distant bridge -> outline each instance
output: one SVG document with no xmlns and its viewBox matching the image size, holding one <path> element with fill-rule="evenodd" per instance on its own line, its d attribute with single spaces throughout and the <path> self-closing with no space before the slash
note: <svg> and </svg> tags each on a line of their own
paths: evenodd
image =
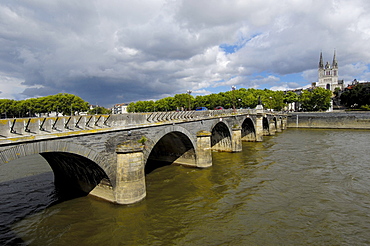
<svg viewBox="0 0 370 246">
<path fill-rule="evenodd" d="M 69 191 L 76 190 L 84 194 L 90 194 L 118 204 L 130 204 L 141 200 L 146 196 L 145 175 L 155 168 L 158 163 L 175 164 L 204 168 L 212 166 L 212 151 L 238 152 L 242 150 L 242 141 L 262 141 L 264 135 L 272 135 L 286 128 L 287 118 L 285 114 L 252 109 L 234 110 L 187 111 L 175 112 L 133 113 L 114 115 L 99 115 L 4 119 L 0 121 L 0 165 L 25 156 L 40 154 L 50 165 L 54 173 L 55 187 Z"/>
</svg>

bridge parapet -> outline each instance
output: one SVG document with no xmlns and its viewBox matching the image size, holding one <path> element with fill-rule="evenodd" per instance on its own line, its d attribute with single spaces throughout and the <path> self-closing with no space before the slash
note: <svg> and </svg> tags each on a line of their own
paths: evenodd
<svg viewBox="0 0 370 246">
<path fill-rule="evenodd" d="M 162 112 L 158 112 L 148 113 L 147 121 L 152 123 L 153 122 L 173 121 L 178 120 L 184 120 L 204 118 L 217 117 L 244 114 L 256 114 L 256 110 L 252 109 L 239 109 L 234 111 L 233 109 L 228 109 L 224 110 L 217 110 L 195 111 L 176 111 Z"/>
<path fill-rule="evenodd" d="M 256 110 L 250 109 L 239 109 L 234 112 L 231 108 L 226 110 L 189 111 L 174 111 L 146 113 L 131 113 L 115 115 L 95 115 L 73 116 L 52 117 L 30 118 L 24 118 L 4 119 L 0 120 L 0 144 L 12 142 L 42 139 L 47 138 L 51 138 L 74 135 L 94 133 L 97 131 L 107 131 L 119 128 L 120 129 L 146 126 L 150 124 L 166 123 L 165 124 L 196 120 L 208 119 L 218 117 L 227 117 L 233 115 L 256 114 Z"/>
<path fill-rule="evenodd" d="M 110 115 L 95 115 L 93 116 L 84 116 L 54 117 L 32 118 L 24 118 L 4 119 L 0 120 L 0 141 L 6 139 L 12 138 L 13 139 L 28 137 L 28 138 L 33 139 L 34 136 L 39 135 L 58 134 L 70 132 L 74 132 L 84 130 L 91 130 L 101 128 L 105 128 L 109 126 L 107 122 L 110 118 Z"/>
</svg>

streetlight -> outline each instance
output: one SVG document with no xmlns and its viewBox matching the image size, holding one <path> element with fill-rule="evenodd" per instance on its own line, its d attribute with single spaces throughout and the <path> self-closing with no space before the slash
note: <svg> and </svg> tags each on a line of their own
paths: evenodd
<svg viewBox="0 0 370 246">
<path fill-rule="evenodd" d="M 236 88 L 237 87 L 233 85 L 231 88 L 232 90 L 232 95 L 233 107 L 233 111 L 236 112 L 235 105 L 235 101 L 234 92 Z"/>
<path fill-rule="evenodd" d="M 192 91 L 191 90 L 187 90 L 188 96 L 189 94 L 188 103 L 188 110 L 191 110 L 190 102 L 191 100 L 191 95 Z"/>
<path fill-rule="evenodd" d="M 272 110 L 272 98 L 270 95 L 269 100 L 270 98 L 269 103 L 270 101 L 269 106 L 271 112 Z"/>
</svg>

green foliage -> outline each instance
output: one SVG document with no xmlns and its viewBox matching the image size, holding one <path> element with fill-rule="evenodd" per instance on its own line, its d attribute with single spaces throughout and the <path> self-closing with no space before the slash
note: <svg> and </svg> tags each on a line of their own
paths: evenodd
<svg viewBox="0 0 370 246">
<path fill-rule="evenodd" d="M 182 93 L 184 94 L 176 94 L 174 97 L 174 107 L 175 105 L 177 109 L 188 109 L 189 111 L 189 99 L 190 101 L 190 109 L 192 108 L 193 96 L 190 95 L 186 93 Z"/>
<path fill-rule="evenodd" d="M 138 143 L 141 143 L 143 146 L 147 140 L 148 139 L 144 136 L 142 136 L 142 138 L 138 140 Z"/>
<path fill-rule="evenodd" d="M 290 103 L 297 102 L 298 100 L 298 95 L 295 93 L 291 91 L 287 91 L 285 94 L 283 99 L 284 103 L 288 104 Z"/>
<path fill-rule="evenodd" d="M 176 109 L 173 97 L 165 97 L 167 98 L 160 99 L 155 102 L 155 105 L 156 111 L 171 111 Z"/>
<path fill-rule="evenodd" d="M 132 102 L 128 104 L 127 108 L 127 112 L 131 113 L 135 112 L 135 104 L 136 103 Z"/>
<path fill-rule="evenodd" d="M 110 114 L 111 112 L 110 110 L 103 107 L 97 106 L 99 107 L 96 107 L 92 109 L 91 109 L 86 113 L 90 115 L 101 114 Z"/>
<path fill-rule="evenodd" d="M 154 101 L 138 101 L 135 103 L 130 103 L 128 106 L 127 111 L 130 112 L 155 112 L 156 110 L 156 105 Z"/>
<path fill-rule="evenodd" d="M 301 103 L 301 108 L 305 111 L 325 111 L 329 109 L 331 100 L 332 92 L 329 90 L 319 87 L 312 90 L 303 90 L 301 95 L 300 95 L 299 99 Z"/>
<path fill-rule="evenodd" d="M 231 108 L 235 105 L 236 108 L 255 108 L 258 103 L 258 99 L 260 96 L 265 108 L 276 110 L 281 110 L 289 103 L 298 101 L 298 98 L 296 94 L 292 92 L 287 95 L 282 91 L 274 91 L 266 89 L 265 90 L 240 88 L 240 89 L 232 91 L 222 92 L 215 94 L 194 97 L 186 93 L 181 94 L 177 94 L 173 97 L 167 97 L 156 101 L 153 106 L 152 101 L 141 101 L 133 102 L 128 105 L 128 112 L 145 112 L 162 111 L 185 110 L 189 109 L 189 101 L 191 110 L 197 107 L 206 107 L 209 109 L 213 109 L 218 106 L 222 106 L 226 109 Z"/>
<path fill-rule="evenodd" d="M 60 112 L 64 115 L 74 115 L 75 112 L 78 112 L 87 111 L 88 109 L 89 104 L 83 100 L 79 97 L 72 94 L 62 93 L 58 94 L 50 97 L 56 97 L 53 99 L 56 99 L 57 103 L 53 105 L 53 109 L 57 111 L 58 112 Z"/>
<path fill-rule="evenodd" d="M 362 105 L 360 108 L 360 110 L 365 111 L 370 111 L 370 106 L 368 105 Z"/>
<path fill-rule="evenodd" d="M 336 97 L 338 97 L 341 90 L 339 87 L 337 87 L 333 90 L 335 91 L 333 92 Z"/>
<path fill-rule="evenodd" d="M 36 113 L 45 113 L 56 112 L 61 113 L 64 115 L 71 115 L 75 113 L 83 112 L 88 110 L 88 106 L 89 104 L 79 97 L 72 94 L 62 93 L 57 94 L 38 98 L 32 98 L 18 101 L 6 99 L 0 99 L 0 113 L 7 117 L 28 117 L 35 116 Z"/>
<path fill-rule="evenodd" d="M 370 105 L 370 85 L 368 84 L 360 84 L 353 86 L 353 88 L 342 93 L 340 97 L 342 105 L 343 104 L 349 108 L 361 108 L 361 107 L 366 105 Z"/>
</svg>

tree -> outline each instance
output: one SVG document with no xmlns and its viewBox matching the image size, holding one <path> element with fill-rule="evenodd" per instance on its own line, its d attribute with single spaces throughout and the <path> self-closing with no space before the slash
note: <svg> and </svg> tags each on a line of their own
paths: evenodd
<svg viewBox="0 0 370 246">
<path fill-rule="evenodd" d="M 283 102 L 286 104 L 288 104 L 293 103 L 298 101 L 298 95 L 295 93 L 291 91 L 287 91 L 284 96 Z"/>
<path fill-rule="evenodd" d="M 58 112 L 60 112 L 64 115 L 74 115 L 76 111 L 77 113 L 88 110 L 89 106 L 88 102 L 86 102 L 79 97 L 72 94 L 62 93 L 60 93 L 56 95 L 55 96 L 57 100 L 57 104 Z"/>
<path fill-rule="evenodd" d="M 39 113 L 49 113 L 53 111 L 61 112 L 65 115 L 71 115 L 77 112 L 77 113 L 88 110 L 88 106 L 89 104 L 79 97 L 72 94 L 60 93 L 55 95 L 37 98 L 32 98 L 18 101 L 6 99 L 0 99 L 0 110 L 3 115 L 7 117 L 32 117 Z"/>
<path fill-rule="evenodd" d="M 305 111 L 325 111 L 329 109 L 331 104 L 331 100 L 332 92 L 329 90 L 319 87 L 312 90 L 303 90 L 301 95 L 300 96 L 300 100 L 302 109 Z"/>
<path fill-rule="evenodd" d="M 293 109 L 293 106 L 291 104 L 295 103 L 299 101 L 299 97 L 296 92 L 290 91 L 286 91 L 288 92 L 285 92 L 283 99 L 283 101 L 285 105 L 288 109 Z M 292 106 L 289 106 L 290 105 Z"/>
<path fill-rule="evenodd" d="M 209 104 L 209 108 L 212 109 L 218 106 L 220 106 L 225 107 L 224 103 L 223 98 L 220 94 L 209 94 L 211 95 L 207 95 L 207 103 Z M 201 106 L 203 105 L 198 105 Z"/>
<path fill-rule="evenodd" d="M 155 102 L 151 100 L 150 101 L 146 101 L 145 104 L 145 112 L 154 112 L 156 111 Z"/>
<path fill-rule="evenodd" d="M 103 107 L 98 106 L 94 108 L 89 110 L 89 111 L 86 113 L 90 115 L 99 114 L 110 114 L 111 112 L 110 110 Z"/>
<path fill-rule="evenodd" d="M 14 109 L 14 105 L 16 101 L 9 99 L 0 99 L 0 110 L 1 114 L 5 117 L 14 117 L 15 115 Z"/>
<path fill-rule="evenodd" d="M 340 97 L 342 104 L 343 104 L 347 107 L 352 108 L 359 108 L 363 106 L 370 105 L 370 85 L 368 84 L 358 84 L 352 87 L 352 89 L 349 89 L 342 93 Z"/>
<path fill-rule="evenodd" d="M 206 107 L 210 109 L 213 109 L 211 104 L 210 103 L 210 102 L 211 101 L 207 100 L 211 98 L 208 96 L 197 96 L 196 95 L 194 104 L 195 108 L 198 107 Z"/>
<path fill-rule="evenodd" d="M 174 101 L 173 97 L 167 97 L 165 98 L 160 99 L 155 102 L 156 111 L 169 111 L 174 110 L 177 108 L 173 106 L 174 102 Z"/>
<path fill-rule="evenodd" d="M 146 112 L 146 106 L 144 101 L 138 101 L 134 104 L 135 106 L 135 112 Z"/>
<path fill-rule="evenodd" d="M 135 102 L 132 102 L 128 104 L 127 108 L 127 112 L 130 112 L 128 113 L 132 112 L 136 112 L 135 109 Z"/>
<path fill-rule="evenodd" d="M 273 96 L 273 109 L 277 111 L 281 111 L 285 106 L 284 99 L 284 92 L 282 91 L 274 91 Z"/>
<path fill-rule="evenodd" d="M 186 93 L 182 93 L 184 94 L 176 94 L 174 97 L 174 103 L 175 105 L 178 109 L 183 108 L 183 109 L 188 108 L 189 95 L 191 98 L 192 96 Z"/>
</svg>

